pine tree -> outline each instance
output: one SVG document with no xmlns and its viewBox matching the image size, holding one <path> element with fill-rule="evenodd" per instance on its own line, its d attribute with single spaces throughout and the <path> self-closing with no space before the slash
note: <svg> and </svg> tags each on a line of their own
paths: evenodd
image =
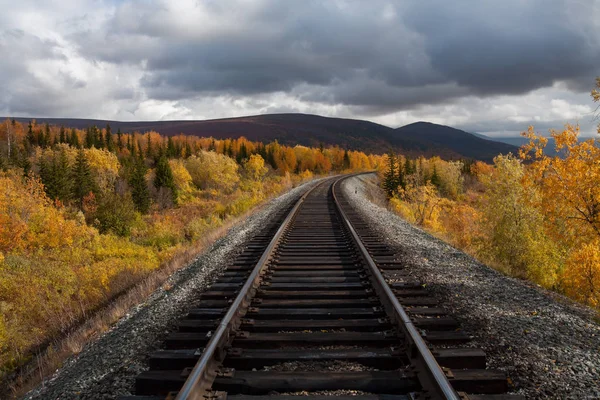
<svg viewBox="0 0 600 400">
<path fill-rule="evenodd" d="M 441 183 L 441 180 L 437 172 L 437 169 L 435 163 L 433 166 L 433 170 L 432 175 L 430 179 L 431 184 L 432 184 L 437 187 L 439 187 Z"/>
<path fill-rule="evenodd" d="M 208 148 L 208 151 L 216 151 L 216 146 L 215 139 L 212 139 L 212 140 Z"/>
<path fill-rule="evenodd" d="M 176 188 L 172 171 L 167 158 L 164 155 L 159 158 L 156 166 L 154 182 L 154 186 L 158 189 L 163 188 L 168 188 L 171 192 L 171 197 L 174 204 L 177 204 L 178 193 Z"/>
<path fill-rule="evenodd" d="M 31 121 L 29 121 L 27 134 L 26 137 L 26 147 L 28 151 L 36 145 L 37 145 L 37 142 L 36 137 L 33 131 L 33 125 Z"/>
<path fill-rule="evenodd" d="M 146 157 L 150 159 L 154 158 L 153 157 L 153 152 L 151 138 L 150 133 L 148 133 L 147 136 L 147 142 Z M 141 147 L 140 148 L 141 150 Z"/>
<path fill-rule="evenodd" d="M 185 158 L 187 158 L 191 156 L 192 154 L 192 150 L 190 145 L 188 141 L 186 139 L 185 146 Z"/>
<path fill-rule="evenodd" d="M 173 158 L 177 157 L 177 151 L 175 147 L 175 145 L 171 137 L 168 137 L 167 142 L 167 147 L 166 154 L 168 158 Z"/>
<path fill-rule="evenodd" d="M 245 143 L 243 143 L 240 145 L 240 149 L 236 158 L 236 161 L 239 163 L 237 164 L 242 164 L 242 162 L 248 158 L 248 152 Z"/>
<path fill-rule="evenodd" d="M 118 128 L 117 135 L 117 147 L 120 152 L 123 149 L 124 145 L 122 139 L 122 133 L 120 129 L 121 128 Z"/>
<path fill-rule="evenodd" d="M 80 148 L 81 147 L 77 133 L 75 128 L 74 127 L 71 131 L 71 133 L 69 143 L 72 146 L 76 148 Z"/>
<path fill-rule="evenodd" d="M 66 143 L 67 141 L 65 131 L 65 127 L 62 125 L 61 124 L 59 138 L 59 143 Z"/>
<path fill-rule="evenodd" d="M 345 170 L 350 168 L 350 160 L 348 150 L 345 150 L 343 158 L 343 169 Z"/>
<path fill-rule="evenodd" d="M 142 157 L 136 157 L 134 152 L 132 155 L 133 167 L 129 180 L 129 184 L 132 191 L 132 197 L 136 210 L 143 214 L 147 213 L 150 208 L 150 195 L 145 176 L 146 176 L 147 168 Z"/>
<path fill-rule="evenodd" d="M 106 129 L 106 136 L 105 138 L 106 148 L 109 152 L 113 152 L 115 148 L 114 147 L 114 142 L 113 140 L 111 128 L 109 124 L 107 122 Z"/>
<path fill-rule="evenodd" d="M 390 152 L 388 156 L 388 168 L 385 174 L 384 178 L 383 187 L 388 197 L 392 197 L 397 190 L 396 165 L 396 156 Z"/>
<path fill-rule="evenodd" d="M 105 139 L 102 130 L 100 129 L 96 126 L 94 126 L 93 129 L 94 133 L 95 147 L 98 149 L 103 149 L 105 146 Z"/>
<path fill-rule="evenodd" d="M 72 176 L 68 162 L 68 160 L 65 152 L 61 151 L 57 159 L 53 160 L 52 170 L 54 187 L 53 191 L 56 197 L 64 202 L 68 201 L 71 197 L 72 193 Z"/>
<path fill-rule="evenodd" d="M 98 190 L 91 173 L 91 169 L 87 160 L 84 149 L 80 149 L 77 155 L 72 173 L 73 179 L 73 197 L 77 200 L 80 207 L 83 207 L 83 200 L 85 196 L 89 195 L 90 192 L 96 193 Z"/>
<path fill-rule="evenodd" d="M 86 148 L 90 148 L 94 146 L 95 142 L 94 132 L 91 126 L 86 129 L 86 133 L 84 141 L 85 145 Z"/>
<path fill-rule="evenodd" d="M 43 138 L 43 140 L 41 146 L 43 147 L 47 147 L 51 145 L 51 138 L 50 127 L 48 123 L 46 123 L 44 127 Z"/>
</svg>

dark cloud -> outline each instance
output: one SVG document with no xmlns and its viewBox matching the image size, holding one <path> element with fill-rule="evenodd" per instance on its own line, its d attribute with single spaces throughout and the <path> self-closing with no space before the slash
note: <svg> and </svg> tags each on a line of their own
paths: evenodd
<svg viewBox="0 0 600 400">
<path fill-rule="evenodd" d="M 148 2 L 127 3 L 120 7 L 100 31 L 91 31 L 77 38 L 81 51 L 93 58 L 114 63 L 145 63 L 145 73 L 140 82 L 151 98 L 172 100 L 217 94 L 248 95 L 292 90 L 299 98 L 327 103 L 360 106 L 374 114 L 439 102 L 468 95 L 485 96 L 523 93 L 561 81 L 568 81 L 571 88 L 587 90 L 600 62 L 599 42 L 600 30 L 593 20 L 595 5 L 570 2 L 520 1 L 456 3 L 448 1 L 403 3 L 386 1 L 362 2 L 305 1 L 299 2 L 264 1 L 258 6 L 244 2 L 221 1 L 200 3 L 198 26 L 181 24 L 165 4 Z"/>
</svg>

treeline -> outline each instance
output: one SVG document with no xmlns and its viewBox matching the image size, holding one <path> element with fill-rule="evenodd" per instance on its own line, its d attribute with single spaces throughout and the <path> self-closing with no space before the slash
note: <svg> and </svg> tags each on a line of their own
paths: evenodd
<svg viewBox="0 0 600 400">
<path fill-rule="evenodd" d="M 67 331 L 90 311 L 103 304 L 170 260 L 195 248 L 198 241 L 233 217 L 238 216 L 265 200 L 312 176 L 344 171 L 357 171 L 378 168 L 382 158 L 336 147 L 314 148 L 248 141 L 244 138 L 220 140 L 185 136 L 165 137 L 155 132 L 139 133 L 113 132 L 110 126 L 74 129 L 31 122 L 25 125 L 12 120 L 0 123 L 0 312 L 0 373 L 7 373 L 30 358 L 32 349 Z"/>
</svg>

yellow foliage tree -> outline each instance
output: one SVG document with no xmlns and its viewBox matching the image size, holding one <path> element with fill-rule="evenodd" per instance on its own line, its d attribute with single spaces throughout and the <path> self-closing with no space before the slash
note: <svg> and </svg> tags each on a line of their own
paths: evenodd
<svg viewBox="0 0 600 400">
<path fill-rule="evenodd" d="M 193 156 L 187 159 L 185 163 L 186 168 L 189 172 L 195 185 L 202 190 L 218 190 L 229 194 L 236 187 L 240 180 L 238 172 L 238 164 L 232 159 L 224 155 L 211 152 L 201 151 L 198 156 Z"/>
<path fill-rule="evenodd" d="M 550 132 L 556 143 L 556 150 L 561 156 L 549 157 L 543 151 L 547 143 L 547 139 L 537 135 L 532 127 L 522 134 L 531 141 L 521 151 L 522 158 L 533 160 L 524 184 L 529 188 L 537 187 L 541 195 L 534 204 L 546 216 L 545 225 L 556 242 L 561 244 L 569 254 L 567 259 L 580 258 L 580 252 L 590 255 L 593 249 L 600 253 L 598 245 L 600 238 L 600 149 L 595 139 L 579 141 L 579 126 L 566 125 L 564 130 Z M 589 297 L 597 289 L 590 280 L 583 279 L 577 280 L 572 276 L 582 269 L 571 270 L 575 264 L 569 261 L 564 272 L 569 278 L 565 283 L 567 292 L 579 290 Z M 570 288 L 569 283 L 578 282 L 584 286 Z"/>
<path fill-rule="evenodd" d="M 525 168 L 521 161 L 511 155 L 506 156 L 497 156 L 494 160 L 495 170 L 489 175 L 484 175 L 480 178 L 485 186 L 484 202 L 482 208 L 484 217 L 483 221 L 490 235 L 488 245 L 481 249 L 482 254 L 502 267 L 512 275 L 530 279 L 547 287 L 552 287 L 555 283 L 560 264 L 559 253 L 554 242 L 545 234 L 542 214 L 531 204 L 541 197 L 535 187 L 522 185 L 525 175 Z"/>
<path fill-rule="evenodd" d="M 261 180 L 263 176 L 267 173 L 268 169 L 265 167 L 265 163 L 263 158 L 258 154 L 252 154 L 249 158 L 244 164 L 244 168 L 251 179 L 257 181 Z"/>
</svg>

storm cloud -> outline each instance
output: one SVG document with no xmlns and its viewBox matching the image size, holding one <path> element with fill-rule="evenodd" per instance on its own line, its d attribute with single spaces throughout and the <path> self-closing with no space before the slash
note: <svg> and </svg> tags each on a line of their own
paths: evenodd
<svg viewBox="0 0 600 400">
<path fill-rule="evenodd" d="M 585 127 L 593 108 L 588 94 L 595 76 L 600 74 L 600 1 L 476 1 L 468 2 L 428 1 L 424 2 L 378 1 L 176 0 L 93 1 L 89 3 L 66 0 L 49 4 L 21 3 L 1 16 L 0 51 L 13 56 L 0 60 L 1 77 L 0 112 L 29 116 L 82 117 L 129 119 L 209 118 L 285 110 L 337 116 L 362 117 L 391 125 L 411 122 L 420 118 L 493 132 L 513 130 L 515 124 L 540 121 L 542 125 L 578 118 Z M 524 104 L 517 110 L 510 110 L 509 104 Z M 557 108 L 556 99 L 567 103 Z M 523 98 L 537 101 L 527 105 Z"/>
</svg>

